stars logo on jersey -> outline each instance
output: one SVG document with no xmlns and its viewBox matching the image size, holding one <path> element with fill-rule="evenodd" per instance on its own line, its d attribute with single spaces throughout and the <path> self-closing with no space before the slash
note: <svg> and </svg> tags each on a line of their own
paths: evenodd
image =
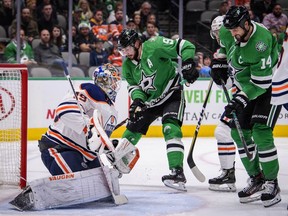
<svg viewBox="0 0 288 216">
<path fill-rule="evenodd" d="M 147 92 L 149 90 L 156 90 L 155 85 L 154 87 L 154 82 L 156 75 L 155 75 L 157 70 L 150 76 L 145 75 L 143 71 L 142 72 L 142 77 L 140 82 L 140 86 L 144 92 Z"/>
<path fill-rule="evenodd" d="M 255 46 L 256 50 L 260 52 L 264 52 L 267 48 L 267 46 L 264 42 L 260 41 L 258 42 L 257 42 Z"/>
</svg>

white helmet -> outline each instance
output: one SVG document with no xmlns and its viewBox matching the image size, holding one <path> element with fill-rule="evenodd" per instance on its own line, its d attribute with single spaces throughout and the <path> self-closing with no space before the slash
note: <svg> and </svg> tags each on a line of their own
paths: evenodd
<svg viewBox="0 0 288 216">
<path fill-rule="evenodd" d="M 113 102 L 115 102 L 116 96 L 121 86 L 121 79 L 120 74 L 118 69 L 111 64 L 108 63 L 101 66 L 97 67 L 93 73 L 92 77 L 94 81 L 94 83 L 100 87 L 107 95 Z"/>
<path fill-rule="evenodd" d="M 212 21 L 211 26 L 210 35 L 212 39 L 217 39 L 218 35 L 218 33 L 220 29 L 223 24 L 223 22 L 225 15 L 221 15 L 223 16 L 218 16 Z"/>
</svg>

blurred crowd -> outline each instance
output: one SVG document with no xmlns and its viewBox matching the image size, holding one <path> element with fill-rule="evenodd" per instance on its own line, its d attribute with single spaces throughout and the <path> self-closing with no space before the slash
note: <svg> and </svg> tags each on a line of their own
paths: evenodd
<svg viewBox="0 0 288 216">
<path fill-rule="evenodd" d="M 73 61 L 73 65 L 82 68 L 85 76 L 89 76 L 88 69 L 106 63 L 111 63 L 115 66 L 121 68 L 122 64 L 122 57 L 118 51 L 117 46 L 117 39 L 124 26 L 124 15 L 126 22 L 126 27 L 137 31 L 145 39 L 160 35 L 167 36 L 161 30 L 158 19 L 158 9 L 169 9 L 169 1 L 159 1 L 127 0 L 127 7 L 126 14 L 123 13 L 123 5 L 122 0 L 73 0 L 72 31 L 68 32 L 68 6 L 67 1 L 57 0 L 22 0 L 21 5 L 20 42 L 17 41 L 16 32 L 17 23 L 16 18 L 17 5 L 14 0 L 2 0 L 0 3 L 0 51 L 2 58 L 1 62 L 16 63 L 17 61 L 16 56 L 17 46 L 20 45 L 20 62 L 31 67 L 35 65 L 49 68 L 53 71 L 53 64 L 56 59 L 63 59 L 67 62 L 68 42 L 68 34 L 72 34 L 72 51 L 76 61 Z M 282 6 L 275 0 L 234 0 L 235 4 L 240 5 L 245 5 L 249 10 L 252 20 L 263 23 L 278 39 L 280 48 L 283 41 L 284 34 L 288 21 L 287 17 L 282 11 Z M 209 77 L 210 73 L 211 53 L 198 52 L 195 57 L 198 63 L 198 68 L 202 77 Z M 212 19 L 219 15 L 224 15 L 232 4 L 231 0 L 221 2 L 218 12 Z M 84 61 L 79 57 L 82 52 L 89 53 Z M 175 35 L 171 38 L 176 38 L 179 36 Z M 189 1 L 185 0 L 184 5 Z"/>
</svg>

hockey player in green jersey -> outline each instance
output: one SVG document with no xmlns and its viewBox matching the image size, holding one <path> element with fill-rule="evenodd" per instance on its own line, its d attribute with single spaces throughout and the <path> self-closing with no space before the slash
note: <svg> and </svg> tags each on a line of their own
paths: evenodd
<svg viewBox="0 0 288 216">
<path fill-rule="evenodd" d="M 281 201 L 280 192 L 277 179 L 278 175 L 279 167 L 277 152 L 274 142 L 273 135 L 273 130 L 280 112 L 281 107 L 270 104 L 271 95 L 272 73 L 272 69 L 276 64 L 278 59 L 277 42 L 270 32 L 263 26 L 250 20 L 248 10 L 243 6 L 232 6 L 228 11 L 223 21 L 224 25 L 220 30 L 220 36 L 221 52 L 226 55 L 229 66 L 228 72 L 224 62 L 216 59 L 213 62 L 211 75 L 216 84 L 221 85 L 222 81 L 226 82 L 229 75 L 232 76 L 234 84 L 237 90 L 233 95 L 233 97 L 225 108 L 226 116 L 233 119 L 233 112 L 235 112 L 242 128 L 245 140 L 248 146 L 249 152 L 258 151 L 255 157 L 251 162 L 245 154 L 244 147 L 234 123 L 232 124 L 231 134 L 238 147 L 239 154 L 242 162 L 249 176 L 250 176 L 248 186 L 238 193 L 241 203 L 245 203 L 255 201 L 261 199 L 265 207 L 271 206 Z"/>
<path fill-rule="evenodd" d="M 182 77 L 189 83 L 194 83 L 199 76 L 198 72 L 195 68 L 195 64 L 193 60 L 195 51 L 195 46 L 188 41 L 181 39 L 174 40 L 160 36 L 151 38 L 147 41 L 143 42 L 136 31 L 123 29 L 119 37 L 119 49 L 121 53 L 127 57 L 124 62 L 122 68 L 123 77 L 128 81 L 128 91 L 133 102 L 130 106 L 129 113 L 129 119 L 126 130 L 121 139 L 128 139 L 133 145 L 137 144 L 142 135 L 145 135 L 151 123 L 159 117 L 162 117 L 162 130 L 166 144 L 167 155 L 171 174 L 162 176 L 162 181 L 167 186 L 179 190 L 186 191 L 185 185 L 186 179 L 183 170 L 184 146 L 181 140 L 182 136 L 181 126 L 182 126 L 185 103 L 183 89 L 180 83 Z M 177 64 L 176 62 L 179 55 L 182 60 L 182 74 L 177 71 Z"/>
</svg>

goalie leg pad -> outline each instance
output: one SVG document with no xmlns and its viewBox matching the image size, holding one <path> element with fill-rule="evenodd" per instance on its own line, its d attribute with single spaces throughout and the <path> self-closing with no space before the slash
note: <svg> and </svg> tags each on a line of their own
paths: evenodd
<svg viewBox="0 0 288 216">
<path fill-rule="evenodd" d="M 62 207 L 94 201 L 105 198 L 109 197 L 112 195 L 104 173 L 101 167 L 93 169 L 72 173 L 54 176 L 49 177 L 35 180 L 30 183 L 30 191 L 28 191 L 28 194 L 23 192 L 19 195 L 12 201 L 10 203 L 20 210 L 41 210 Z M 113 188 L 119 191 L 119 185 L 118 178 L 111 177 L 113 184 Z M 25 199 L 25 204 L 17 205 L 18 201 Z"/>
</svg>

